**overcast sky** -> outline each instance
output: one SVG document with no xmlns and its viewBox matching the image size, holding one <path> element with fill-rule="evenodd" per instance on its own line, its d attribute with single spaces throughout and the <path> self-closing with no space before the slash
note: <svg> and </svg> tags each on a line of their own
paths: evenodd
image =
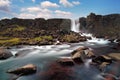
<svg viewBox="0 0 120 80">
<path fill-rule="evenodd" d="M 73 18 L 75 19 L 83 16 L 83 17 L 88 15 L 89 13 L 93 12 L 97 14 L 101 14 L 103 15 L 115 13 L 120 13 L 120 0 L 0 0 L 0 19 L 7 18 L 11 18 L 15 17 L 22 18 L 30 19 L 33 18 L 31 19 L 38 18 Z"/>
</svg>

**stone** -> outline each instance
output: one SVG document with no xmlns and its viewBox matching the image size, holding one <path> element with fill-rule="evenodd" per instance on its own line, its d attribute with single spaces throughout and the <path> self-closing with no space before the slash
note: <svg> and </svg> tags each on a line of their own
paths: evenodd
<svg viewBox="0 0 120 80">
<path fill-rule="evenodd" d="M 13 56 L 13 55 L 9 50 L 2 48 L 0 48 L 0 60 L 8 59 L 9 58 Z"/>
<path fill-rule="evenodd" d="M 110 53 L 106 55 L 110 57 L 114 60 L 120 60 L 120 53 Z"/>
<path fill-rule="evenodd" d="M 87 47 L 81 47 L 77 49 L 72 52 L 71 53 L 72 59 L 76 62 L 78 63 L 79 61 L 80 63 L 85 62 L 83 61 L 87 58 L 91 58 L 95 56 L 93 52 Z"/>
<path fill-rule="evenodd" d="M 19 76 L 28 75 L 35 73 L 36 73 L 37 69 L 38 68 L 34 65 L 32 64 L 28 64 L 26 65 L 16 69 L 6 71 L 8 72 L 6 73 L 14 74 Z"/>
<path fill-rule="evenodd" d="M 97 57 L 92 59 L 92 62 L 99 64 L 103 64 L 101 63 L 106 62 L 110 64 L 111 62 L 112 64 L 112 58 L 109 58 L 111 57 L 104 55 L 100 55 L 102 56 L 97 56 Z"/>
<path fill-rule="evenodd" d="M 58 60 L 57 61 L 57 62 L 64 66 L 73 66 L 74 65 L 74 61 L 70 58 L 62 58 Z"/>
<path fill-rule="evenodd" d="M 76 63 L 83 63 L 83 58 L 84 54 L 83 51 L 78 51 L 80 52 L 77 52 L 73 55 L 72 56 L 73 61 Z"/>
</svg>

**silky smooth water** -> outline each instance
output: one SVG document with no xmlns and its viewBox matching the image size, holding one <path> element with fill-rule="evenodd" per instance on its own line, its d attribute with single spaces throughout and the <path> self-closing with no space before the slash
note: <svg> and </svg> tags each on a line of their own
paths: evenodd
<svg viewBox="0 0 120 80">
<path fill-rule="evenodd" d="M 92 48 L 90 49 L 94 48 L 98 48 L 111 46 L 108 44 L 100 44 L 95 43 L 93 44 L 95 45 L 90 45 L 94 43 L 89 42 L 82 42 L 80 43 L 67 44 L 59 45 L 54 45 L 38 46 L 23 46 L 18 48 L 14 47 L 10 49 L 9 49 L 14 55 L 18 52 L 24 50 L 30 50 L 30 52 L 28 51 L 30 53 L 26 53 L 26 55 L 21 57 L 13 57 L 5 60 L 1 60 L 0 63 L 0 80 L 12 80 L 10 79 L 14 77 L 14 75 L 8 74 L 5 72 L 10 69 L 14 69 L 27 64 L 31 63 L 37 65 L 37 69 L 38 69 L 37 73 L 32 75 L 27 76 L 23 76 L 17 79 L 18 80 L 34 80 L 32 79 L 36 80 L 40 80 L 41 75 L 38 75 L 39 72 L 43 71 L 47 68 L 47 64 L 48 64 L 55 61 L 60 58 L 63 57 L 70 57 L 70 53 L 74 50 L 81 46 L 87 46 Z M 91 61 L 92 60 L 87 60 L 84 64 L 80 66 L 74 67 L 74 74 L 77 74 L 75 75 L 74 76 L 75 80 L 80 80 L 80 79 L 84 80 L 88 80 L 88 77 L 89 79 L 90 80 L 101 80 L 99 79 L 92 79 L 96 77 L 95 76 L 99 75 L 100 73 L 101 72 L 94 67 L 93 69 L 89 64 Z M 83 77 L 79 77 L 79 75 L 82 75 Z M 89 76 L 86 78 L 83 76 Z M 92 78 L 91 79 L 90 77 L 94 77 Z M 80 70 L 81 69 L 83 70 Z"/>
</svg>

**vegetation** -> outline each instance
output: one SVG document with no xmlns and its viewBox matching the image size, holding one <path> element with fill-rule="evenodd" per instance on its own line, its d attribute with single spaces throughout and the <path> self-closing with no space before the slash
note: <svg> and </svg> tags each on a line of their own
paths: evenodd
<svg viewBox="0 0 120 80">
<path fill-rule="evenodd" d="M 12 27 L 7 29 L 7 31 L 13 31 L 13 32 L 17 31 L 21 31 L 25 30 L 25 27 L 17 25 L 13 25 L 17 27 L 12 28 L 14 27 Z"/>
<path fill-rule="evenodd" d="M 0 46 L 12 46 L 20 43 L 21 39 L 17 38 L 12 38 L 8 39 L 9 38 L 6 39 L 2 40 L 4 39 L 0 39 Z"/>
<path fill-rule="evenodd" d="M 39 36 L 41 37 L 36 37 L 29 40 L 29 42 L 33 42 L 38 41 L 36 42 L 47 41 L 45 40 L 49 41 L 54 39 L 53 38 L 52 36 Z"/>
<path fill-rule="evenodd" d="M 68 42 L 74 42 L 79 39 L 78 38 L 78 37 L 74 35 L 70 34 L 71 35 L 67 35 L 63 36 L 63 41 Z"/>
</svg>

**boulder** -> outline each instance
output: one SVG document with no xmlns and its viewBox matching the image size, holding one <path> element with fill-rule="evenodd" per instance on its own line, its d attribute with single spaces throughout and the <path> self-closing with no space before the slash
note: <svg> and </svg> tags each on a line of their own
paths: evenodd
<svg viewBox="0 0 120 80">
<path fill-rule="evenodd" d="M 87 47 L 81 47 L 75 50 L 71 53 L 72 57 L 72 59 L 76 62 L 83 62 L 84 60 L 84 59 L 93 57 L 94 56 L 95 56 L 93 52 Z"/>
<path fill-rule="evenodd" d="M 105 71 L 104 70 L 106 66 L 111 64 L 112 62 L 112 58 L 109 58 L 111 57 L 104 55 L 100 55 L 102 56 L 99 56 L 95 58 L 92 59 L 92 62 L 96 64 L 101 71 Z"/>
<path fill-rule="evenodd" d="M 73 55 L 77 52 L 89 49 L 90 48 L 86 47 L 82 46 L 84 47 L 80 47 L 72 52 L 71 54 Z"/>
<path fill-rule="evenodd" d="M 72 56 L 73 61 L 76 63 L 83 63 L 83 59 L 84 53 L 83 51 L 78 51 L 80 52 L 77 52 L 73 55 Z"/>
<path fill-rule="evenodd" d="M 0 60 L 3 60 L 9 58 L 13 56 L 12 54 L 9 50 L 2 48 L 0 48 Z"/>
<path fill-rule="evenodd" d="M 91 58 L 95 57 L 95 55 L 92 50 L 86 49 L 88 50 L 84 50 L 84 54 L 89 58 Z"/>
<path fill-rule="evenodd" d="M 110 53 L 106 55 L 110 57 L 114 60 L 120 60 L 120 53 Z"/>
<path fill-rule="evenodd" d="M 70 58 L 62 58 L 57 61 L 57 62 L 64 66 L 73 66 L 74 65 L 74 61 Z"/>
<path fill-rule="evenodd" d="M 111 57 L 104 55 L 100 55 L 102 56 L 98 56 L 92 59 L 92 62 L 96 63 L 101 65 L 103 62 L 106 62 L 110 64 L 111 62 L 112 64 L 112 58 L 109 58 Z"/>
<path fill-rule="evenodd" d="M 7 71 L 7 73 L 13 74 L 21 76 L 25 75 L 29 75 L 35 73 L 37 71 L 37 67 L 35 65 L 31 64 L 28 64 L 26 65 L 16 69 L 10 70 Z"/>
</svg>

